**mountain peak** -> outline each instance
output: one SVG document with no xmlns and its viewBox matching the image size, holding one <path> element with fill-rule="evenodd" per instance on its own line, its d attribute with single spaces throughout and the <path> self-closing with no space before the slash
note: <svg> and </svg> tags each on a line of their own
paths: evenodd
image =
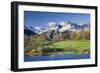
<svg viewBox="0 0 100 73">
<path fill-rule="evenodd" d="M 24 30 L 25 32 L 30 33 L 29 35 L 34 34 L 35 36 L 36 34 L 41 34 L 45 32 L 51 31 L 54 30 L 55 31 L 55 30 L 58 30 L 58 31 L 65 31 L 65 30 L 73 31 L 74 30 L 74 31 L 77 31 L 77 30 L 80 31 L 80 30 L 84 30 L 86 28 L 86 29 L 89 29 L 90 28 L 90 24 L 76 24 L 76 23 L 68 22 L 67 24 L 66 22 L 63 21 L 60 22 L 58 24 L 55 22 L 52 21 L 52 22 L 50 22 L 47 24 L 48 25 L 48 28 L 46 28 L 45 29 L 40 27 L 36 27 L 34 25 L 26 25 L 24 26 Z M 26 30 L 28 30 L 26 31 Z M 31 33 L 30 33 L 31 32 Z M 26 34 L 26 33 L 25 34 Z"/>
</svg>

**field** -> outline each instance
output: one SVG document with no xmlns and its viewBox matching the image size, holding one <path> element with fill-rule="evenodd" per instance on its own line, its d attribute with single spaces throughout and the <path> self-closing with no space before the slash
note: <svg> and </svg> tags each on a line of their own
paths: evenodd
<svg viewBox="0 0 100 73">
<path fill-rule="evenodd" d="M 48 46 L 48 47 L 53 48 L 72 48 L 81 49 L 79 50 L 85 49 L 90 47 L 90 42 L 86 40 L 74 41 L 68 40 L 66 41 L 62 41 L 53 43 L 49 45 Z"/>
<path fill-rule="evenodd" d="M 90 41 L 88 40 L 81 40 L 77 41 L 68 40 L 64 41 L 56 42 L 50 44 L 49 46 L 48 44 L 48 48 L 55 48 L 53 49 L 58 48 L 65 50 L 69 51 L 68 50 L 70 49 L 79 51 L 77 52 L 79 53 L 86 52 L 90 52 L 88 51 L 90 48 Z M 66 53 L 67 53 L 67 52 L 66 51 Z"/>
</svg>

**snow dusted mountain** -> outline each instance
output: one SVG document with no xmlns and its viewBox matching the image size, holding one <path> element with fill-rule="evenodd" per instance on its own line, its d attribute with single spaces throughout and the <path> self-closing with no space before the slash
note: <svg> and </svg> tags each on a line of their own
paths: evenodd
<svg viewBox="0 0 100 73">
<path fill-rule="evenodd" d="M 82 31 L 86 29 L 90 29 L 90 24 L 81 24 L 71 23 L 70 22 L 71 28 L 72 26 L 71 31 Z"/>
<path fill-rule="evenodd" d="M 35 27 L 32 25 L 25 25 L 24 28 L 24 34 L 29 36 L 32 35 L 41 34 L 48 31 L 48 29 L 44 29 L 39 27 Z"/>
<path fill-rule="evenodd" d="M 49 31 L 54 31 L 63 32 L 68 30 L 71 31 L 77 31 L 86 30 L 90 28 L 90 24 L 81 24 L 71 23 L 73 22 L 68 23 L 61 21 L 63 22 L 58 23 L 58 24 L 54 22 L 50 22 L 47 24 L 48 26 L 49 27 L 44 29 L 40 27 L 35 27 L 32 25 L 25 25 L 24 28 L 24 34 L 29 36 L 32 35 L 40 34 L 45 33 L 45 32 L 49 34 L 54 33 Z"/>
<path fill-rule="evenodd" d="M 36 30 L 34 31 L 38 34 L 41 34 L 48 31 L 48 29 L 44 29 L 39 27 L 35 27 Z"/>
<path fill-rule="evenodd" d="M 33 25 L 26 25 L 25 24 L 24 29 L 28 29 L 32 31 L 36 31 L 36 30 Z"/>
<path fill-rule="evenodd" d="M 28 36 L 33 35 L 35 35 L 38 34 L 33 31 L 36 30 L 32 28 L 34 27 L 24 26 L 24 34 Z"/>
</svg>

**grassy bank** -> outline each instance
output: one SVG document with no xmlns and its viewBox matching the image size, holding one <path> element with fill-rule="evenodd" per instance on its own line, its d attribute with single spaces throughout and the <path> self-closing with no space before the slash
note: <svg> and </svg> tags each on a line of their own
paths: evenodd
<svg viewBox="0 0 100 73">
<path fill-rule="evenodd" d="M 52 43 L 48 45 L 48 48 L 55 48 L 53 49 L 58 48 L 66 50 L 70 49 L 74 50 L 72 49 L 77 50 L 80 52 L 78 53 L 85 52 L 86 49 L 88 51 L 90 48 L 90 41 L 88 40 L 84 40 L 74 41 L 68 40 L 66 41 L 61 41 Z"/>
<path fill-rule="evenodd" d="M 90 42 L 86 40 L 74 41 L 69 40 L 65 41 L 61 41 L 52 43 L 49 45 L 48 46 L 48 47 L 53 48 L 72 48 L 81 49 L 85 49 L 90 47 Z"/>
</svg>

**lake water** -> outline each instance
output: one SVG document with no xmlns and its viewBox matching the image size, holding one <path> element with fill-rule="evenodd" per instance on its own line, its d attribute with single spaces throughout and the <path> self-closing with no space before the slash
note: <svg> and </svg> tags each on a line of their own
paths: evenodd
<svg viewBox="0 0 100 73">
<path fill-rule="evenodd" d="M 36 56 L 24 56 L 24 60 L 25 62 L 34 61 L 44 61 L 57 60 L 67 60 L 80 59 L 89 59 L 90 58 L 90 54 L 52 54 L 54 55 L 50 55 Z"/>
</svg>

